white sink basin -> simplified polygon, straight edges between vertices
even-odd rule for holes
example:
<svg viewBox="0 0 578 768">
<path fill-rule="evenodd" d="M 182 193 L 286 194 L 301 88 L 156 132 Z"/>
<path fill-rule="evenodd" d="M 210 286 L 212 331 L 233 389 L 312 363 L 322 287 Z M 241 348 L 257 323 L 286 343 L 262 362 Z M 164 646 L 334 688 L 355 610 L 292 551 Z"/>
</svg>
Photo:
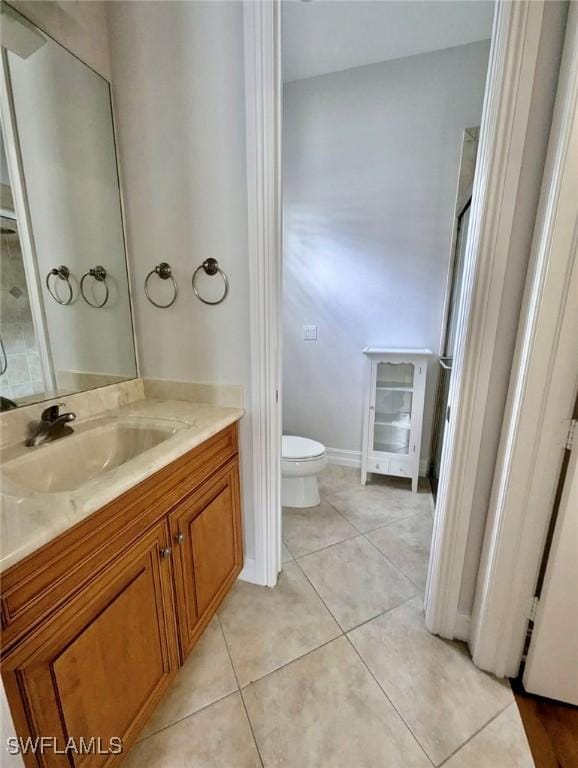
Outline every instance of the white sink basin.
<svg viewBox="0 0 578 768">
<path fill-rule="evenodd" d="M 88 482 L 137 457 L 168 439 L 178 431 L 189 426 L 186 422 L 157 419 L 134 419 L 89 422 L 78 427 L 73 434 L 34 448 L 24 448 L 20 446 L 2 455 L 2 491 L 9 495 L 17 495 L 19 491 L 38 493 L 55 493 L 77 490 Z"/>
</svg>

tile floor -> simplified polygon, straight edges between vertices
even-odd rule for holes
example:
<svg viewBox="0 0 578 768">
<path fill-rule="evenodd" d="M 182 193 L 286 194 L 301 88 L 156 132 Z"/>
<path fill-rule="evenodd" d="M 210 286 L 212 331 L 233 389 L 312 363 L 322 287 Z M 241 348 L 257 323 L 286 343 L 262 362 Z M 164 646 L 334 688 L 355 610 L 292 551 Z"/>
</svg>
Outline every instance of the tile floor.
<svg viewBox="0 0 578 768">
<path fill-rule="evenodd" d="M 401 481 L 382 479 L 362 488 L 357 470 L 329 466 L 320 479 L 321 505 L 311 510 L 284 509 L 283 573 L 275 590 L 237 582 L 128 757 L 127 768 L 246 768 L 432 768 L 531 768 L 534 764 L 509 685 L 475 669 L 463 644 L 437 639 L 424 629 L 422 605 L 432 526 L 433 502 L 425 484 L 414 498 Z"/>
</svg>

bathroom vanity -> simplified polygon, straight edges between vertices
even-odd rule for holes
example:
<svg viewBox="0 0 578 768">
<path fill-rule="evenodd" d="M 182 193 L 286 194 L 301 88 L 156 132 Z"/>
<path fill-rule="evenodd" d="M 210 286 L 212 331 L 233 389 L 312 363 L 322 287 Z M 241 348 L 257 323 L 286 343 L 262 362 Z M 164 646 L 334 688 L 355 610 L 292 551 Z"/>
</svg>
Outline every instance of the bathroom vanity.
<svg viewBox="0 0 578 768">
<path fill-rule="evenodd" d="M 108 751 L 111 737 L 121 738 L 125 755 L 237 577 L 243 563 L 237 422 L 243 410 L 174 402 L 168 403 L 144 401 L 123 409 L 54 444 L 31 449 L 45 463 L 60 450 L 52 473 L 58 486 L 28 492 L 10 507 L 10 497 L 3 493 L 2 515 L 21 514 L 22 526 L 16 518 L 2 520 L 9 537 L 3 544 L 3 562 L 10 561 L 10 548 L 35 546 L 26 529 L 43 537 L 42 520 L 48 523 L 50 511 L 67 529 L 3 570 L 1 593 L 2 644 L 1 672 L 17 733 L 22 737 L 55 736 L 62 750 L 69 739 L 99 737 L 103 752 Z M 83 444 L 97 431 L 100 441 L 111 423 L 117 427 L 117 439 L 123 447 L 127 429 L 167 429 L 168 438 L 124 462 L 86 481 L 70 464 L 83 461 Z M 104 766 L 121 762 L 123 754 L 55 754 L 51 746 L 43 757 L 26 756 L 27 765 L 65 766 L 76 765 Z M 15 469 L 27 456 L 3 460 L 3 491 L 14 494 L 22 478 Z M 66 451 L 73 480 L 57 479 Z M 134 484 L 90 513 L 90 505 L 128 485 Z M 76 487 L 65 490 L 58 483 Z"/>
</svg>

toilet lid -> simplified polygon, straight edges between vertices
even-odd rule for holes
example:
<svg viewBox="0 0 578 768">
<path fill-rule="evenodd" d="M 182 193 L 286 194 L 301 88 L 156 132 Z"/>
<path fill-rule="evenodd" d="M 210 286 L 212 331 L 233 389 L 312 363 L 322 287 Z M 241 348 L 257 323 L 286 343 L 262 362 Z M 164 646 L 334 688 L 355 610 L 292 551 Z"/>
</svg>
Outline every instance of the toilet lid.
<svg viewBox="0 0 578 768">
<path fill-rule="evenodd" d="M 311 459 L 320 456 L 325 453 L 325 446 L 318 442 L 310 439 L 297 436 L 282 436 L 282 458 L 291 460 L 306 459 Z"/>
</svg>

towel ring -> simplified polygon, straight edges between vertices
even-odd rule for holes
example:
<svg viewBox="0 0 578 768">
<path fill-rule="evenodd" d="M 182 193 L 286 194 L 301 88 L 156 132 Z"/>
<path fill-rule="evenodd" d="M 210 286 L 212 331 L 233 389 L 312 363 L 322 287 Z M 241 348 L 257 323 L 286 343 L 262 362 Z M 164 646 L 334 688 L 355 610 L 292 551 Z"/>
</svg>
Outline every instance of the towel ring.
<svg viewBox="0 0 578 768">
<path fill-rule="evenodd" d="M 102 308 L 107 303 L 109 296 L 109 288 L 106 281 L 107 275 L 106 269 L 103 267 L 98 265 L 89 269 L 82 277 L 80 283 L 80 290 L 83 298 L 89 305 L 95 308 Z M 84 290 L 84 282 L 89 277 L 91 277 L 98 282 L 104 283 L 105 291 L 105 296 L 102 302 L 98 303 L 92 302 L 87 296 Z"/>
<path fill-rule="evenodd" d="M 173 305 L 176 301 L 178 289 L 176 281 L 173 275 L 171 266 L 165 262 L 161 262 L 147 274 L 144 283 L 145 295 L 150 303 L 159 308 L 167 308 Z M 156 301 L 152 298 L 149 292 L 149 280 L 155 274 L 162 280 L 170 279 L 172 282 L 174 291 L 172 299 L 167 303 L 163 304 Z"/>
<path fill-rule="evenodd" d="M 217 305 L 224 301 L 229 291 L 229 282 L 226 274 L 220 268 L 216 259 L 212 258 L 207 258 L 194 272 L 192 278 L 192 284 L 193 290 L 198 299 L 204 303 L 210 305 Z M 214 301 L 207 300 L 200 295 L 196 286 L 196 279 L 197 275 L 202 269 L 207 275 L 212 276 L 219 273 L 224 283 L 224 291 L 222 296 L 218 299 Z"/>
<path fill-rule="evenodd" d="M 70 271 L 68 267 L 64 265 L 59 266 L 50 270 L 46 277 L 45 281 L 48 292 L 55 302 L 63 306 L 71 305 L 73 298 L 73 289 L 70 280 Z M 58 278 L 66 283 L 68 290 L 68 297 L 66 300 L 62 300 L 58 295 L 55 287 L 54 291 L 51 286 L 50 279 L 53 276 Z"/>
</svg>

